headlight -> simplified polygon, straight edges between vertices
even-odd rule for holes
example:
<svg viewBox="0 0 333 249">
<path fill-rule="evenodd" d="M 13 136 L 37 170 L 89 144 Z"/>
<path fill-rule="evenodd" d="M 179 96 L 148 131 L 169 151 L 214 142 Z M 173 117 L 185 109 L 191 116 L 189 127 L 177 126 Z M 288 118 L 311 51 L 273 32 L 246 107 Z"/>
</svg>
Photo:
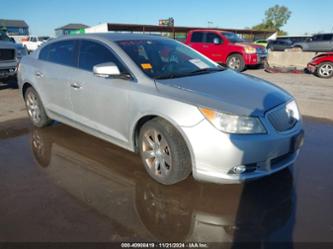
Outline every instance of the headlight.
<svg viewBox="0 0 333 249">
<path fill-rule="evenodd" d="M 241 116 L 223 113 L 219 112 L 206 108 L 199 108 L 199 109 L 206 119 L 212 123 L 217 129 L 227 133 L 240 134 L 250 134 L 267 133 L 261 122 L 258 118 L 254 117 L 245 116 Z"/>
<path fill-rule="evenodd" d="M 287 102 L 286 109 L 287 113 L 289 113 L 289 114 L 292 118 L 296 120 L 300 120 L 300 114 L 295 100 L 292 101 L 288 103 Z"/>
<path fill-rule="evenodd" d="M 18 57 L 22 57 L 28 54 L 27 53 L 27 52 L 25 48 L 19 48 L 21 49 L 17 49 L 17 55 Z"/>
<path fill-rule="evenodd" d="M 257 52 L 256 50 L 257 49 L 253 47 L 248 45 L 245 45 L 244 47 L 245 53 L 249 54 L 253 54 Z"/>
</svg>

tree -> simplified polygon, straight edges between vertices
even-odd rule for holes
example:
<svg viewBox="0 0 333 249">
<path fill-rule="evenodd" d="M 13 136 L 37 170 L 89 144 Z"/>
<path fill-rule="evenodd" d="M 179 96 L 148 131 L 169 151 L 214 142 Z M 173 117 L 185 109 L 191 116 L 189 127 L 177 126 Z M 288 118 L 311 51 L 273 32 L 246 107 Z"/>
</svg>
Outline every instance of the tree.
<svg viewBox="0 0 333 249">
<path fill-rule="evenodd" d="M 264 29 L 276 30 L 280 33 L 285 33 L 285 32 L 281 30 L 281 27 L 285 25 L 289 19 L 291 15 L 291 11 L 286 7 L 285 6 L 275 5 L 265 11 L 265 19 L 259 24 L 254 26 L 253 29 L 258 30 L 266 30 Z"/>
</svg>

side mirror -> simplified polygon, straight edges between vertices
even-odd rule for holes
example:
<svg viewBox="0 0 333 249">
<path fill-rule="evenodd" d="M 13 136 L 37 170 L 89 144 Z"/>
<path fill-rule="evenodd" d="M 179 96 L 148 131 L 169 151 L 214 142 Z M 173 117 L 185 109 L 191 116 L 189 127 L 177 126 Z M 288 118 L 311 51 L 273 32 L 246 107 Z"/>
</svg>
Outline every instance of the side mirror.
<svg viewBox="0 0 333 249">
<path fill-rule="evenodd" d="M 213 40 L 213 44 L 217 45 L 220 44 L 221 44 L 221 40 L 219 38 L 215 37 Z"/>
<path fill-rule="evenodd" d="M 104 78 L 111 76 L 117 76 L 121 75 L 119 69 L 115 63 L 111 62 L 106 62 L 108 63 L 103 63 L 95 65 L 93 68 L 93 73 L 98 76 L 101 77 L 106 77 Z"/>
</svg>

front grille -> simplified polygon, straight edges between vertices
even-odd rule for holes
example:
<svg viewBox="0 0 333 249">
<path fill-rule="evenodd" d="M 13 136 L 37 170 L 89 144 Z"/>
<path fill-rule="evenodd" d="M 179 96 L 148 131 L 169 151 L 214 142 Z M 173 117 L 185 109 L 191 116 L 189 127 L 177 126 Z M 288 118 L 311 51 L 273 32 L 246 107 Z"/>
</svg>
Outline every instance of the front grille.
<svg viewBox="0 0 333 249">
<path fill-rule="evenodd" d="M 256 50 L 257 53 L 260 54 L 266 54 L 266 49 L 263 47 L 259 47 L 261 48 L 257 47 Z"/>
<path fill-rule="evenodd" d="M 0 61 L 13 60 L 15 59 L 15 49 L 0 49 Z"/>
<path fill-rule="evenodd" d="M 295 119 L 292 112 L 286 108 L 286 104 L 275 109 L 268 114 L 268 119 L 274 128 L 278 131 L 283 132 L 281 131 L 286 131 L 294 127 L 297 121 L 297 119 Z"/>
</svg>

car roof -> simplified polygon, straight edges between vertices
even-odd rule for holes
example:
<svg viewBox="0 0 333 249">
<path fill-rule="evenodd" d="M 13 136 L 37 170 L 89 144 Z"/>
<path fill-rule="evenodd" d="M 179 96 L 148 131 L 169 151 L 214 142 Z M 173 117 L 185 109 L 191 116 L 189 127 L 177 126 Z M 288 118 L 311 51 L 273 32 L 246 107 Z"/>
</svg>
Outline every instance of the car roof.
<svg viewBox="0 0 333 249">
<path fill-rule="evenodd" d="M 52 41 L 59 40 L 64 40 L 76 38 L 89 38 L 100 39 L 104 39 L 112 41 L 131 40 L 145 40 L 150 39 L 148 40 L 159 39 L 170 39 L 159 35 L 149 35 L 143 34 L 123 33 L 113 33 L 109 32 L 107 33 L 96 33 L 80 34 L 60 37 Z"/>
<path fill-rule="evenodd" d="M 333 33 L 317 33 L 319 34 L 314 34 L 313 36 L 326 35 L 333 35 Z"/>
</svg>

